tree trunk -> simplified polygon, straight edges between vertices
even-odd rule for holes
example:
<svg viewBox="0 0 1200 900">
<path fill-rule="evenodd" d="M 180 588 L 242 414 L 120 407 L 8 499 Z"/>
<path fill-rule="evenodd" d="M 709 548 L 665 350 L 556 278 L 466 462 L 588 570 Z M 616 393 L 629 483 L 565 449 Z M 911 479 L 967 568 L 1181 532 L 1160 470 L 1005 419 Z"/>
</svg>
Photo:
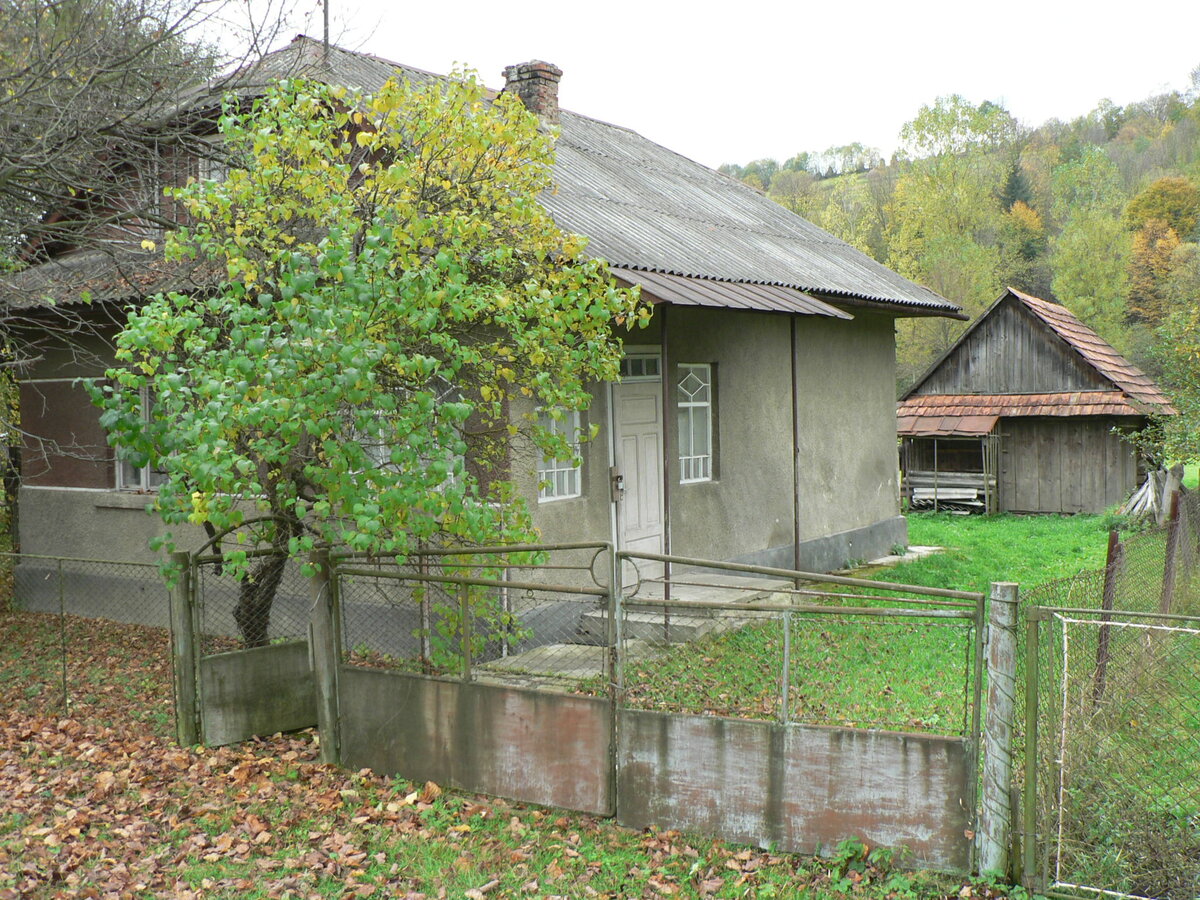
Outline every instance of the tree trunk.
<svg viewBox="0 0 1200 900">
<path fill-rule="evenodd" d="M 238 603 L 234 611 L 234 617 L 246 648 L 265 646 L 269 641 L 269 628 L 271 608 L 281 581 L 287 560 L 286 554 L 264 558 L 252 568 L 240 587 Z"/>
</svg>

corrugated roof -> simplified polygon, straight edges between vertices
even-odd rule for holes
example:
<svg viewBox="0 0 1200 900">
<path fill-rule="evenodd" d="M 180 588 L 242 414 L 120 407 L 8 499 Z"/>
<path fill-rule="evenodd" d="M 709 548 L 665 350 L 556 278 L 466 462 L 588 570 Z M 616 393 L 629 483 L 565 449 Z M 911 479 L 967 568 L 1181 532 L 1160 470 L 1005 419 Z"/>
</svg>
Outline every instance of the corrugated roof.
<svg viewBox="0 0 1200 900">
<path fill-rule="evenodd" d="M 688 279 L 656 281 L 672 298 L 667 302 L 777 309 L 831 316 L 832 306 L 806 294 L 818 293 L 834 303 L 861 301 L 879 305 L 897 315 L 936 315 L 962 317 L 960 307 L 893 271 L 745 185 L 671 151 L 627 129 L 563 110 L 553 173 L 556 189 L 541 200 L 562 228 L 589 237 L 588 252 L 624 270 Z M 236 83 L 241 94 L 251 95 L 276 78 L 300 75 L 374 92 L 398 72 L 413 82 L 434 82 L 442 77 L 367 54 L 330 46 L 327 59 L 320 42 L 301 35 L 285 48 L 271 53 L 218 86 L 223 90 Z M 194 109 L 212 106 L 212 93 L 187 98 Z M 733 284 L 758 287 L 731 288 Z"/>
<path fill-rule="evenodd" d="M 1009 292 L 1083 357 L 1098 372 L 1132 397 L 1144 403 L 1160 406 L 1170 406 L 1169 401 L 1150 377 L 1127 360 L 1093 330 L 1082 322 L 1066 307 L 1008 288 Z"/>
<path fill-rule="evenodd" d="M 218 274 L 212 266 L 202 267 L 195 263 L 167 262 L 161 254 L 115 246 L 107 249 L 93 249 L 61 255 L 49 261 L 0 279 L 0 302 L 12 309 L 28 309 L 45 305 L 46 298 L 52 298 L 57 306 L 68 306 L 90 300 L 97 302 L 136 299 L 167 291 L 188 291 L 218 283 Z"/>
<path fill-rule="evenodd" d="M 898 404 L 897 412 L 898 420 L 909 418 L 936 419 L 947 416 L 991 416 L 1014 417 L 1045 416 L 1144 416 L 1151 412 L 1163 412 L 1158 408 L 1152 409 L 1122 391 L 1113 390 L 1015 394 L 969 395 L 917 395 L 908 397 Z M 1174 412 L 1168 405 L 1167 411 Z"/>
<path fill-rule="evenodd" d="M 612 267 L 610 270 L 614 276 L 628 284 L 642 286 L 644 297 L 652 302 L 662 302 L 674 304 L 790 313 L 852 319 L 851 315 L 798 290 L 780 286 L 718 281 Z"/>
<path fill-rule="evenodd" d="M 554 171 L 556 191 L 541 199 L 562 228 L 589 237 L 589 252 L 621 268 L 723 282 L 768 285 L 884 304 L 899 313 L 961 315 L 960 307 L 900 275 L 748 187 L 665 148 L 628 129 L 562 110 Z M 441 77 L 377 57 L 331 46 L 327 63 L 320 42 L 300 35 L 291 45 L 264 57 L 244 79 L 251 84 L 265 84 L 274 77 L 301 74 L 370 91 L 376 90 L 398 70 L 413 82 L 429 82 Z"/>
</svg>

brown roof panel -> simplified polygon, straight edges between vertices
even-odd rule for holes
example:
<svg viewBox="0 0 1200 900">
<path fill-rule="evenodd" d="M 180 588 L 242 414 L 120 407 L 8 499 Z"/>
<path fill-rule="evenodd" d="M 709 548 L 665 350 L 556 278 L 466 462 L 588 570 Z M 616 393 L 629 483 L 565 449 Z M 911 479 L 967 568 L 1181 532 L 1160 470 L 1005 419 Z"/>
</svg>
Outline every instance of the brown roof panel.
<svg viewBox="0 0 1200 900">
<path fill-rule="evenodd" d="M 946 416 L 966 417 L 1089 416 L 1144 416 L 1151 412 L 1175 412 L 1170 406 L 1149 408 L 1141 400 L 1131 397 L 1123 391 L 1077 391 L 1034 394 L 968 395 L 913 395 L 898 403 L 898 418 L 910 417 L 931 420 Z"/>
<path fill-rule="evenodd" d="M 962 416 L 950 415 L 936 416 L 902 415 L 897 418 L 897 434 L 908 436 L 954 436 L 965 437 L 986 435 L 992 431 L 999 416 L 973 415 Z"/>
</svg>

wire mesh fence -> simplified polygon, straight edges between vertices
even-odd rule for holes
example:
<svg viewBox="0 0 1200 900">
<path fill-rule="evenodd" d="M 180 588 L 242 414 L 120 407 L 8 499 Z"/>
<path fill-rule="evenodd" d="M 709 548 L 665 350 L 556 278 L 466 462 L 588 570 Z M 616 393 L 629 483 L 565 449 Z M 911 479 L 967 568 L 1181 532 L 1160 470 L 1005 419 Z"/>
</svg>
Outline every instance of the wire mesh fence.
<svg viewBox="0 0 1200 900">
<path fill-rule="evenodd" d="M 473 550 L 470 554 L 430 552 L 408 560 L 405 565 L 343 557 L 335 568 L 343 663 L 483 681 L 544 685 L 567 691 L 594 677 L 606 686 L 610 667 L 609 590 L 601 586 L 607 559 L 604 546 L 588 545 L 524 552 L 517 550 Z"/>
<path fill-rule="evenodd" d="M 1168 524 L 1112 538 L 1107 568 L 1036 586 L 1021 595 L 1026 618 L 1037 620 L 1036 671 L 1021 675 L 1030 709 L 1036 710 L 1035 734 L 1022 722 L 1017 729 L 1018 779 L 1027 789 L 1026 876 L 1049 888 L 1136 897 L 1200 897 L 1200 618 L 1200 580 L 1200 493 L 1180 494 Z M 1027 652 L 1018 655 L 1024 671 Z"/>
<path fill-rule="evenodd" d="M 980 600 L 959 601 L 895 595 L 869 588 L 867 593 L 833 592 L 826 586 L 711 572 L 672 578 L 671 597 L 692 599 L 625 598 L 621 604 L 622 668 L 621 698 L 627 706 L 672 712 L 968 736 L 976 726 Z"/>
<path fill-rule="evenodd" d="M 270 552 L 250 553 L 244 574 L 237 577 L 221 557 L 203 556 L 195 562 L 194 588 L 199 653 L 203 656 L 307 638 L 311 589 L 298 564 L 281 555 Z"/>
<path fill-rule="evenodd" d="M 1129 897 L 1194 898 L 1200 895 L 1200 661 L 1200 620 L 1118 612 L 1092 616 L 1051 612 L 1041 626 L 1039 645 L 1037 811 L 1042 833 L 1038 863 L 1043 882 L 1052 888 L 1113 893 Z"/>
<path fill-rule="evenodd" d="M 0 553 L 0 562 L 9 596 L 0 617 L 0 698 L 3 707 L 35 715 L 102 718 L 137 701 L 138 713 L 156 733 L 169 734 L 174 731 L 167 590 L 157 565 L 140 563 Z"/>
</svg>

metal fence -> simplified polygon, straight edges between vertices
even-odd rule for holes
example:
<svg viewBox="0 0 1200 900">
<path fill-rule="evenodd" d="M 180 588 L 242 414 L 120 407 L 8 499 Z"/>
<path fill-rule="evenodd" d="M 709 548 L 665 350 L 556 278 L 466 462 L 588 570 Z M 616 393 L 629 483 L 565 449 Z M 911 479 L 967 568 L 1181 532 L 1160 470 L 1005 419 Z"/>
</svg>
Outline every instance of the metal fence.
<svg viewBox="0 0 1200 900">
<path fill-rule="evenodd" d="M 1200 494 L 1184 494 L 1166 527 L 1110 538 L 1107 568 L 1035 587 L 1022 596 L 1026 610 L 1025 688 L 1027 705 L 1022 740 L 1024 795 L 1023 874 L 1028 885 L 1053 893 L 1172 898 L 1200 896 L 1200 557 Z"/>
<path fill-rule="evenodd" d="M 605 544 L 583 543 L 532 547 L 474 548 L 469 552 L 431 549 L 409 559 L 405 565 L 353 556 L 337 557 L 334 581 L 339 607 L 342 662 L 360 666 L 569 690 L 587 678 L 599 678 L 606 684 L 611 675 L 610 592 L 607 586 L 610 557 Z"/>
<path fill-rule="evenodd" d="M 833 576 L 797 581 L 780 571 L 690 559 L 670 575 L 668 598 L 665 580 L 644 582 L 620 603 L 620 695 L 625 706 L 673 712 L 772 720 L 784 723 L 827 725 L 973 737 L 978 734 L 983 596 L 970 592 L 929 590 Z M 653 561 L 653 555 L 625 557 Z"/>
<path fill-rule="evenodd" d="M 309 585 L 298 564 L 272 551 L 252 551 L 247 553 L 246 570 L 242 577 L 234 577 L 224 556 L 208 554 L 195 558 L 193 579 L 198 653 L 203 656 L 306 638 L 308 625 Z"/>
<path fill-rule="evenodd" d="M 170 645 L 170 616 L 165 583 L 156 564 L 0 553 L 0 558 L 11 603 L 0 619 L 0 639 L 6 651 L 0 658 L 0 698 L 6 707 L 38 715 L 104 717 L 110 710 L 123 709 L 135 698 L 141 715 L 156 734 L 174 734 Z M 145 698 L 162 698 L 146 705 Z"/>
</svg>

